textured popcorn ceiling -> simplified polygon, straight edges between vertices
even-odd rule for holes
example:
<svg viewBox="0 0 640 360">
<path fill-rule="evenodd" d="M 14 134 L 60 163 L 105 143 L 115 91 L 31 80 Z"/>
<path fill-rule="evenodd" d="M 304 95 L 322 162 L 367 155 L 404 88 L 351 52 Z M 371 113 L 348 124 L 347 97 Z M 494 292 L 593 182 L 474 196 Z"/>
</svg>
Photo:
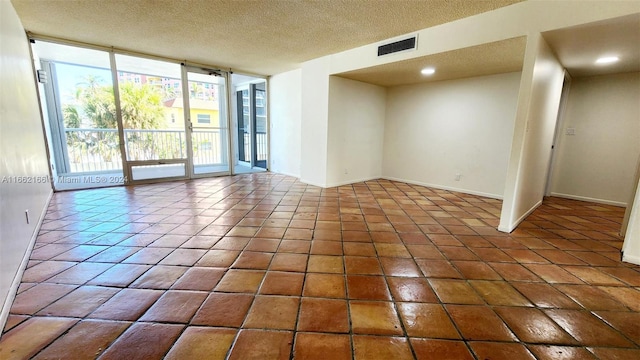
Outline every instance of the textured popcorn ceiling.
<svg viewBox="0 0 640 360">
<path fill-rule="evenodd" d="M 347 72 L 337 75 L 342 77 L 383 86 L 393 86 L 411 84 L 422 82 L 447 80 L 509 72 L 520 71 L 522 67 L 526 42 L 526 36 L 515 38 L 432 55 Z M 436 73 L 429 76 L 422 75 L 420 71 L 428 66 L 436 69 Z"/>
<path fill-rule="evenodd" d="M 336 75 L 351 79 L 384 86 L 395 86 L 423 82 L 447 80 L 515 71 L 521 71 L 526 44 L 526 36 L 407 60 L 347 72 Z M 555 53 L 561 63 L 573 77 L 580 77 L 640 71 L 640 13 L 547 32 L 542 35 Z M 595 64 L 597 57 L 612 55 L 620 56 L 620 62 L 604 66 Z M 424 76 L 419 71 L 426 67 L 435 67 L 436 73 L 431 76 Z"/>
<path fill-rule="evenodd" d="M 37 34 L 145 53 L 176 59 L 214 65 L 268 75 L 291 69 L 301 62 L 492 10 L 515 3 L 522 0 L 389 0 L 254 1 L 190 0 L 76 0 L 54 1 L 32 0 L 11 0 L 26 30 Z"/>
</svg>

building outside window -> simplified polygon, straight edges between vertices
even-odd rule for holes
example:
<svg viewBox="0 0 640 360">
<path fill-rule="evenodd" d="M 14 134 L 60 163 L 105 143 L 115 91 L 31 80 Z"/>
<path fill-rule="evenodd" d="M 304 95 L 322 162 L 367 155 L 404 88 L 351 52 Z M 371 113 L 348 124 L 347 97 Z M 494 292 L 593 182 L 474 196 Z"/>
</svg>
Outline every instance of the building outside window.
<svg viewBox="0 0 640 360">
<path fill-rule="evenodd" d="M 208 114 L 197 114 L 197 122 L 201 124 L 210 124 L 211 122 L 210 115 Z"/>
</svg>

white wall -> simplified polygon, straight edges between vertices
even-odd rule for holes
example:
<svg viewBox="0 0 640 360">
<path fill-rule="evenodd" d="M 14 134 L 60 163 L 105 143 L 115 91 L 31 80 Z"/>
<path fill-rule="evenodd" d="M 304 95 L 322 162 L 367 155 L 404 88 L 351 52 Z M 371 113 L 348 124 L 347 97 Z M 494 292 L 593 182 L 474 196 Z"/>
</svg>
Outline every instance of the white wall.
<svg viewBox="0 0 640 360">
<path fill-rule="evenodd" d="M 328 74 L 330 62 L 328 56 L 309 61 L 302 64 L 301 105 L 302 109 L 301 126 L 301 153 L 300 180 L 313 185 L 325 187 L 327 180 L 327 158 L 329 90 L 329 78 Z"/>
<path fill-rule="evenodd" d="M 537 35 L 541 32 L 640 12 L 640 2 L 620 1 L 591 1 L 587 2 L 573 1 L 526 1 L 506 7 L 418 31 L 418 46 L 416 50 L 383 57 L 376 57 L 378 43 L 374 43 L 302 63 L 301 132 L 301 164 L 300 179 L 305 182 L 325 187 L 327 183 L 327 174 L 328 112 L 329 76 L 345 72 L 382 64 L 395 62 L 521 36 Z M 512 183 L 511 191 L 515 191 L 515 179 L 511 179 Z M 526 111 L 528 104 L 523 104 L 522 108 Z M 512 199 L 515 194 L 509 194 Z"/>
<path fill-rule="evenodd" d="M 516 111 L 520 72 L 389 88 L 388 94 L 384 141 L 383 177 L 390 179 L 499 198 L 503 195 Z M 456 173 L 461 175 L 460 181 L 455 180 Z"/>
<path fill-rule="evenodd" d="M 624 242 L 622 260 L 628 262 L 640 265 L 640 181 L 639 179 L 632 207 Z"/>
<path fill-rule="evenodd" d="M 350 183 L 380 178 L 382 173 L 383 138 L 386 106 L 386 89 L 382 87 L 333 76 L 329 80 L 329 113 L 327 175 L 327 186 L 337 186 Z"/>
<path fill-rule="evenodd" d="M 637 159 L 640 155 L 640 72 L 572 79 L 566 112 L 563 121 L 552 180 L 552 195 L 624 206 L 632 196 Z M 575 135 L 566 135 L 566 128 L 575 129 Z"/>
<path fill-rule="evenodd" d="M 0 1 L 0 95 L 0 163 L 0 245 L 0 303 L 2 307 L 0 314 L 0 328 L 3 327 L 14 295 L 24 268 L 36 229 L 52 191 L 50 183 L 15 183 L 15 177 L 38 181 L 49 177 L 48 165 L 40 113 L 29 50 L 29 44 L 21 24 L 10 1 Z M 26 223 L 25 210 L 30 212 L 30 224 Z"/>
<path fill-rule="evenodd" d="M 551 159 L 551 151 L 558 113 L 564 79 L 564 70 L 540 34 L 533 34 L 528 37 L 519 95 L 517 112 L 510 157 L 499 229 L 500 231 L 511 232 L 529 214 L 542 203 Z"/>
<path fill-rule="evenodd" d="M 276 75 L 271 77 L 269 83 L 270 137 L 270 171 L 297 177 L 300 177 L 301 134 L 301 96 L 302 90 L 301 69 L 295 70 Z"/>
</svg>

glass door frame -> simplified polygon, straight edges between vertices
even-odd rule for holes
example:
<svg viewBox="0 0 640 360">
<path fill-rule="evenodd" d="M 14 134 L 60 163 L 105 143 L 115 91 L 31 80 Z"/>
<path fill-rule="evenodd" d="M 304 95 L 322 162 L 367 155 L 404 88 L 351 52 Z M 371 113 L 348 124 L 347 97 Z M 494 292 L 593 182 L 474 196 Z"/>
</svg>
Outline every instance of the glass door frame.
<svg viewBox="0 0 640 360">
<path fill-rule="evenodd" d="M 231 138 L 230 119 L 230 106 L 229 91 L 230 76 L 229 72 L 218 69 L 211 69 L 189 65 L 182 62 L 182 76 L 184 115 L 187 150 L 187 176 L 191 179 L 230 175 L 233 174 L 232 152 L 233 146 L 233 139 Z M 224 94 L 220 93 L 217 96 L 224 96 L 224 104 L 225 108 L 223 120 L 226 127 L 224 134 L 227 138 L 226 150 L 228 167 L 226 171 L 195 173 L 194 155 L 193 146 L 193 122 L 191 118 L 191 110 L 188 74 L 193 73 L 208 75 L 219 74 L 223 78 L 225 83 Z"/>
<path fill-rule="evenodd" d="M 100 136 L 80 136 L 80 139 L 70 140 L 68 132 L 83 133 L 113 134 L 120 142 L 120 122 L 116 120 L 115 127 L 101 127 L 87 124 L 86 119 L 78 109 L 81 105 L 77 92 L 80 85 L 78 75 L 70 68 L 109 72 L 108 76 L 96 76 L 93 85 L 99 88 L 108 86 L 113 90 L 113 83 L 104 83 L 112 80 L 111 51 L 86 47 L 43 39 L 36 39 L 29 37 L 34 69 L 38 75 L 35 80 L 39 95 L 39 106 L 43 116 L 43 130 L 44 140 L 47 146 L 49 168 L 53 191 L 78 190 L 127 184 L 124 165 L 106 165 L 113 162 L 122 161 L 121 145 L 111 148 L 121 153 L 109 156 L 109 160 L 102 159 L 103 153 L 95 152 L 95 142 L 105 140 Z M 76 76 L 76 98 L 70 103 L 60 85 L 67 82 L 72 76 Z M 69 106 L 79 112 L 77 116 L 78 125 L 67 127 L 63 108 Z M 76 148 L 75 144 L 81 144 L 89 138 L 93 139 L 93 147 Z M 65 53 L 63 47 L 73 47 L 77 49 L 60 56 L 57 52 Z M 78 156 L 88 162 L 77 160 Z M 102 161 L 94 161 L 97 156 Z M 67 70 L 59 69 L 63 65 Z"/>
<path fill-rule="evenodd" d="M 230 116 L 234 116 L 236 123 L 232 124 L 234 128 L 230 129 L 231 133 L 231 137 L 234 142 L 234 152 L 232 155 L 232 166 L 248 167 L 253 172 L 257 169 L 260 171 L 269 171 L 271 155 L 270 154 L 270 129 L 271 131 L 269 108 L 269 82 L 270 78 L 265 76 L 247 73 L 239 73 L 233 72 L 232 75 L 238 75 L 242 77 L 251 78 L 249 81 L 242 81 L 238 84 L 234 83 L 230 84 L 229 89 L 230 103 L 232 96 L 235 103 Z M 238 94 L 244 90 L 248 91 L 249 101 L 248 107 L 249 109 L 249 148 L 250 152 L 249 161 L 244 161 L 239 158 L 241 144 L 239 138 L 238 120 L 242 115 L 240 109 L 242 105 L 238 99 Z M 261 90 L 264 91 L 265 125 L 265 133 L 266 159 L 258 161 L 257 104 L 257 99 L 256 92 Z M 261 84 L 265 89 L 257 89 Z M 260 162 L 264 162 L 264 167 L 259 165 Z M 235 169 L 232 174 L 236 174 Z"/>
<path fill-rule="evenodd" d="M 125 131 L 123 122 L 120 93 L 120 87 L 118 75 L 118 70 L 116 60 L 116 53 L 112 49 L 110 52 L 111 69 L 114 89 L 114 96 L 116 112 L 116 119 L 118 123 L 118 129 L 124 176 L 125 178 L 125 185 L 129 185 L 180 180 L 186 180 L 190 178 L 189 167 L 189 156 L 187 147 L 187 157 L 182 159 L 135 160 L 129 160 L 127 152 Z M 133 167 L 140 166 L 167 165 L 173 164 L 184 164 L 184 176 L 176 176 L 149 178 L 133 180 Z M 133 56 L 148 59 L 147 57 L 123 53 L 120 55 L 129 56 Z M 185 135 L 187 142 L 189 139 L 186 135 L 188 131 L 185 127 Z M 151 59 L 153 60 L 169 62 L 165 60 Z"/>
<path fill-rule="evenodd" d="M 236 100 L 236 105 L 234 110 L 236 113 L 236 126 L 233 132 L 235 134 L 234 139 L 237 139 L 238 162 L 244 166 L 253 167 L 254 151 L 253 141 L 254 133 L 253 110 L 251 98 L 251 84 L 245 84 L 232 89 Z M 247 90 L 249 102 L 248 106 L 249 116 L 248 123 L 244 123 L 244 99 L 242 93 Z M 245 141 L 245 136 L 247 127 L 248 129 L 249 139 L 248 143 L 249 161 L 243 160 L 238 157 L 242 153 L 245 159 L 248 157 L 244 148 L 247 144 Z M 240 126 L 241 117 L 243 122 L 242 137 L 242 143 L 240 140 Z"/>
<path fill-rule="evenodd" d="M 253 131 L 252 136 L 253 155 L 252 158 L 252 168 L 256 167 L 267 170 L 269 162 L 269 126 L 267 100 L 267 82 L 265 79 L 264 83 L 254 83 L 250 85 L 251 106 Z M 263 104 L 262 106 L 265 110 L 265 131 L 264 136 L 265 134 L 266 158 L 263 160 L 259 160 L 258 157 L 260 148 L 258 144 L 258 135 L 263 133 L 258 132 L 258 111 L 258 98 L 257 94 L 259 90 L 263 92 Z M 263 84 L 265 89 L 258 89 L 258 84 Z M 263 163 L 264 161 L 264 166 L 259 166 Z"/>
<path fill-rule="evenodd" d="M 237 141 L 234 137 L 232 115 L 233 117 L 232 98 L 235 94 L 231 69 L 222 69 L 194 63 L 186 63 L 158 56 L 107 47 L 76 42 L 75 41 L 30 35 L 29 42 L 41 41 L 84 49 L 90 49 L 102 51 L 108 54 L 112 81 L 115 113 L 120 154 L 122 163 L 123 185 L 130 185 L 180 180 L 228 175 L 235 175 L 235 156 L 234 147 Z M 126 134 L 123 122 L 123 114 L 121 100 L 120 82 L 118 74 L 119 70 L 116 59 L 118 55 L 129 56 L 175 64 L 181 67 L 181 76 L 183 92 L 186 152 L 187 158 L 150 160 L 127 160 L 127 152 Z M 212 72 L 219 73 L 225 80 L 225 90 L 218 95 L 225 96 L 223 104 L 226 108 L 225 115 L 220 117 L 221 122 L 226 122 L 226 156 L 228 163 L 228 170 L 220 172 L 213 172 L 198 174 L 194 174 L 194 160 L 192 135 L 193 131 L 190 125 L 190 112 L 188 86 L 188 72 L 208 74 Z M 134 180 L 132 176 L 133 168 L 137 166 L 154 165 L 168 165 L 171 164 L 184 164 L 185 175 Z M 268 76 L 239 73 L 239 75 L 255 77 L 264 81 L 267 89 L 269 80 Z M 41 102 L 40 107 L 49 111 L 47 104 Z M 268 105 L 269 94 L 268 89 L 265 100 Z M 269 128 L 269 115 L 267 111 L 267 129 Z M 267 153 L 267 168 L 269 165 L 269 153 Z M 269 131 L 267 130 L 267 144 L 269 141 Z M 54 164 L 51 158 L 50 165 Z"/>
</svg>

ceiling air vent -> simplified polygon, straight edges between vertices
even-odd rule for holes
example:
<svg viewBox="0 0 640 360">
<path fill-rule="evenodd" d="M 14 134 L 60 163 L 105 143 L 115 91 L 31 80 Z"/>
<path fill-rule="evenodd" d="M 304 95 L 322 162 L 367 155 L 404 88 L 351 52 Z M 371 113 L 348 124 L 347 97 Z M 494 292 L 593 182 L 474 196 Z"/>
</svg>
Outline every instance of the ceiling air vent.
<svg viewBox="0 0 640 360">
<path fill-rule="evenodd" d="M 412 37 L 390 43 L 384 45 L 378 46 L 378 56 L 381 56 L 398 52 L 408 50 L 412 50 L 416 49 L 417 43 L 417 36 L 412 36 Z"/>
</svg>

